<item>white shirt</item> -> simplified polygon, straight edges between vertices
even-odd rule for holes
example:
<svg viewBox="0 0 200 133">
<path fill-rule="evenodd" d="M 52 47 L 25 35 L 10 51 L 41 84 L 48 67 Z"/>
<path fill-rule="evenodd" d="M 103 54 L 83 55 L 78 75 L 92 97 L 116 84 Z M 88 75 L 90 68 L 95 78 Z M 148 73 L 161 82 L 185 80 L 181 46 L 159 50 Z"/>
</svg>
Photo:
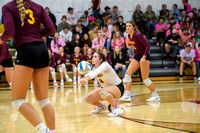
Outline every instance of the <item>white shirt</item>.
<svg viewBox="0 0 200 133">
<path fill-rule="evenodd" d="M 72 35 L 73 35 L 71 31 L 68 30 L 68 32 L 66 34 L 63 30 L 59 32 L 59 36 L 65 41 L 70 41 L 71 43 L 72 39 Z"/>
<path fill-rule="evenodd" d="M 67 13 L 66 15 L 67 19 L 67 23 L 71 24 L 69 25 L 75 24 L 76 26 L 77 22 L 77 18 L 75 14 L 71 14 Z"/>
<path fill-rule="evenodd" d="M 88 74 L 84 75 L 87 77 L 88 76 L 92 79 L 94 79 L 96 77 L 101 85 L 102 86 L 104 87 L 112 85 L 118 85 L 122 82 L 121 80 L 113 69 L 108 63 L 109 62 L 104 62 L 96 69 L 94 66 L 93 70 L 91 70 Z"/>
</svg>

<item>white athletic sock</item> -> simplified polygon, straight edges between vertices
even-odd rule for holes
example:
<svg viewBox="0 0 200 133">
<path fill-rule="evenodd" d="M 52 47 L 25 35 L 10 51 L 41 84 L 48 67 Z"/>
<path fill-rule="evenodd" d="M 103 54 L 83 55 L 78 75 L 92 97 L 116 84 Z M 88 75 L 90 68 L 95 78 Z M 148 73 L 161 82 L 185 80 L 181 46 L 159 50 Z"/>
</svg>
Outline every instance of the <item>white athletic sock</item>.
<svg viewBox="0 0 200 133">
<path fill-rule="evenodd" d="M 65 76 L 67 79 L 69 77 L 67 73 Z"/>
<path fill-rule="evenodd" d="M 54 84 L 55 83 L 58 81 L 54 80 Z"/>
<path fill-rule="evenodd" d="M 73 80 L 75 83 L 76 81 L 76 77 L 74 75 Z"/>
<path fill-rule="evenodd" d="M 34 128 L 36 129 L 38 133 L 43 133 L 47 128 L 44 124 L 43 122 L 39 124 Z"/>
<path fill-rule="evenodd" d="M 155 91 L 153 92 L 152 93 L 153 96 L 158 96 L 157 92 Z"/>
<path fill-rule="evenodd" d="M 81 78 L 81 76 L 78 76 L 78 82 Z"/>
<path fill-rule="evenodd" d="M 61 82 L 64 82 L 64 80 L 61 80 Z"/>
<path fill-rule="evenodd" d="M 127 91 L 124 92 L 130 96 L 130 91 L 125 90 Z"/>
</svg>

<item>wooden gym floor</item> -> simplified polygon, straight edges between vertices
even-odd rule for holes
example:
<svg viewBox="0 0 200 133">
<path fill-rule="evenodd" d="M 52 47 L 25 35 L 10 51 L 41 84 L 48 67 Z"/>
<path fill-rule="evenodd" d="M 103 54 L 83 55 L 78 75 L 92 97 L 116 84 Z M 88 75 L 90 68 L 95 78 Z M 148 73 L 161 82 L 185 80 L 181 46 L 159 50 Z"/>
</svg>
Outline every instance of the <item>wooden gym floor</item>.
<svg viewBox="0 0 200 133">
<path fill-rule="evenodd" d="M 162 133 L 176 133 L 193 132 L 200 133 L 200 105 L 198 101 L 200 100 L 200 83 L 194 83 L 193 80 L 186 80 L 182 83 L 175 81 L 164 81 L 154 82 L 158 93 L 162 100 L 159 102 L 146 103 L 145 100 L 151 96 L 148 89 L 140 81 L 132 85 L 131 93 L 133 96 L 131 102 L 118 102 L 123 109 L 124 113 L 117 117 L 107 117 L 108 111 L 98 114 L 91 114 L 91 112 L 95 107 L 83 102 L 83 96 L 89 92 L 97 88 L 90 84 L 88 87 L 82 86 L 77 86 L 67 85 L 64 87 L 55 88 L 51 86 L 49 88 L 49 97 L 56 113 L 56 129 L 57 133 Z M 35 133 L 35 129 L 16 111 L 11 106 L 11 94 L 9 88 L 0 88 L 0 132 L 5 133 Z M 34 105 L 34 106 L 40 113 L 42 118 L 42 114 L 36 103 L 33 92 L 29 89 L 27 96 L 27 101 Z"/>
</svg>

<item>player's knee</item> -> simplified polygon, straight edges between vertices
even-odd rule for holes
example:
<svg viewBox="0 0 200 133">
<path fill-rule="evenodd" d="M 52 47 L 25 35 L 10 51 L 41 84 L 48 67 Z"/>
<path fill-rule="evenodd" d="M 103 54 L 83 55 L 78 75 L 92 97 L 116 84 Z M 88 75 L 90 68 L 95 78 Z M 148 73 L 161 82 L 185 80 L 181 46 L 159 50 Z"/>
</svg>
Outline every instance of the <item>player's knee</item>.
<svg viewBox="0 0 200 133">
<path fill-rule="evenodd" d="M 18 100 L 12 101 L 12 107 L 16 109 L 16 110 L 20 110 L 18 109 L 20 108 L 22 104 L 26 103 L 26 100 L 24 99 L 20 99 Z"/>
<path fill-rule="evenodd" d="M 60 74 L 61 73 L 63 72 L 63 68 L 61 66 L 59 69 Z"/>
<path fill-rule="evenodd" d="M 100 91 L 99 94 L 103 100 L 104 99 L 105 99 L 111 95 L 109 92 L 104 91 Z"/>
<path fill-rule="evenodd" d="M 46 99 L 39 101 L 38 99 L 37 102 L 38 104 L 41 109 L 45 107 L 46 105 L 50 104 L 49 98 L 46 98 Z"/>
<path fill-rule="evenodd" d="M 132 82 L 132 79 L 130 75 L 125 74 L 125 80 L 123 81 L 128 82 Z"/>
<path fill-rule="evenodd" d="M 65 64 L 64 63 L 62 64 L 61 65 L 62 68 L 66 68 Z"/>
<path fill-rule="evenodd" d="M 143 81 L 146 86 L 150 86 L 152 83 L 152 81 L 148 78 L 144 80 Z"/>
</svg>

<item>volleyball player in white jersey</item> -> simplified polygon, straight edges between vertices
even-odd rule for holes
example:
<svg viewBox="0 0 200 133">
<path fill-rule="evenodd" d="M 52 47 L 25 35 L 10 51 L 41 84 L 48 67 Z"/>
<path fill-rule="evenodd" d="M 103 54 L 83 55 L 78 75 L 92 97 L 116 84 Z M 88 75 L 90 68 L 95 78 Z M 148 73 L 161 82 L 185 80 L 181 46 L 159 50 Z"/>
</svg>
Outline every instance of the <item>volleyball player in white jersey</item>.
<svg viewBox="0 0 200 133">
<path fill-rule="evenodd" d="M 110 116 L 117 116 L 122 113 L 123 113 L 123 111 L 119 106 L 115 100 L 116 99 L 118 99 L 123 95 L 124 91 L 124 87 L 121 80 L 111 66 L 105 61 L 105 57 L 103 53 L 99 52 L 95 52 L 92 59 L 92 63 L 94 66 L 92 70 L 87 74 L 80 81 L 81 84 L 86 84 L 88 80 L 94 79 L 96 77 L 101 85 L 103 87 L 91 92 L 84 97 L 84 101 L 96 106 L 95 110 L 92 111 L 92 113 L 99 113 L 108 109 L 108 107 L 100 102 L 105 100 L 109 103 L 110 103 L 112 107 L 112 111 L 107 115 Z"/>
</svg>

